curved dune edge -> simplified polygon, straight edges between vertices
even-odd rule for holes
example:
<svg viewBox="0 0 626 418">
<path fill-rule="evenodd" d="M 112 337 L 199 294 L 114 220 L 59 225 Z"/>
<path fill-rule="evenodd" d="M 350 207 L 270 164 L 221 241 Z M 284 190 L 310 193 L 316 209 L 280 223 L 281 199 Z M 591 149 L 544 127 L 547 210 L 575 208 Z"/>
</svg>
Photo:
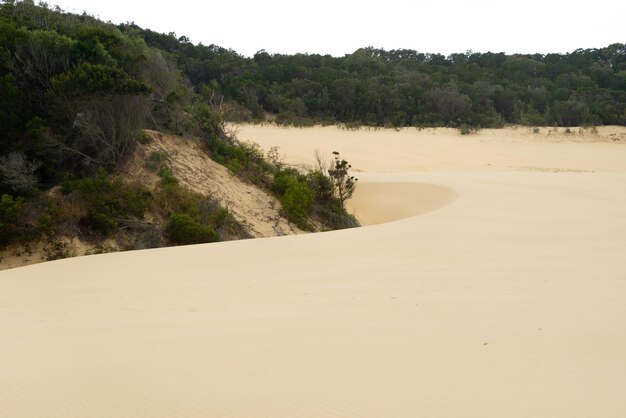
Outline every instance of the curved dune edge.
<svg viewBox="0 0 626 418">
<path fill-rule="evenodd" d="M 458 198 L 458 194 L 452 189 L 434 184 L 407 182 L 386 182 L 382 183 L 370 182 L 360 182 L 351 200 L 346 203 L 347 209 L 357 217 L 363 226 L 375 225 L 404 219 L 433 211 L 443 207 L 453 202 Z"/>
</svg>

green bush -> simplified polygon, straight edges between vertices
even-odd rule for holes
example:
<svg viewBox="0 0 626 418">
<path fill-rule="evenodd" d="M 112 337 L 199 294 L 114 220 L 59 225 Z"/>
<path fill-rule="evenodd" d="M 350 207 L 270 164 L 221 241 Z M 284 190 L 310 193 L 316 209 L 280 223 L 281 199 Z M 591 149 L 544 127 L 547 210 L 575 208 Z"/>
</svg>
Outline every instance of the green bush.
<svg viewBox="0 0 626 418">
<path fill-rule="evenodd" d="M 211 227 L 202 226 L 187 215 L 183 214 L 173 214 L 170 218 L 166 228 L 166 234 L 169 240 L 174 243 L 183 245 L 205 243 L 217 241 L 218 235 L 216 231 Z"/>
<path fill-rule="evenodd" d="M 280 196 L 284 195 L 287 189 L 295 182 L 299 182 L 299 173 L 294 169 L 286 169 L 282 170 L 279 170 L 274 176 L 271 188 L 273 192 Z"/>
<path fill-rule="evenodd" d="M 231 142 L 226 139 L 219 138 L 215 138 L 211 141 L 207 141 L 206 143 L 213 160 L 227 167 L 233 173 L 239 177 L 254 184 L 260 185 L 265 183 L 267 175 L 275 169 L 266 159 L 262 149 L 258 144 L 250 142 Z"/>
<path fill-rule="evenodd" d="M 287 188 L 281 200 L 282 207 L 288 219 L 296 224 L 300 228 L 304 230 L 310 229 L 308 218 L 309 213 L 315 200 L 315 194 L 305 182 L 293 181 Z"/>
<path fill-rule="evenodd" d="M 314 191 L 316 196 L 316 200 L 320 203 L 326 203 L 331 201 L 335 193 L 335 186 L 331 178 L 323 173 L 321 169 L 317 169 L 308 173 L 307 177 L 307 181 L 310 188 Z"/>
<path fill-rule="evenodd" d="M 84 208 L 86 215 L 80 219 L 80 223 L 96 232 L 108 235 L 116 230 L 120 219 L 129 218 L 142 218 L 153 201 L 152 193 L 139 184 L 127 183 L 120 179 L 110 179 L 102 169 L 96 176 L 66 182 L 64 186 L 64 192 L 76 191 L 78 195 L 78 204 Z"/>
<path fill-rule="evenodd" d="M 285 216 L 292 222 L 302 229 L 310 229 L 309 220 L 309 214 L 315 201 L 316 195 L 307 182 L 307 178 L 294 169 L 290 168 L 279 170 L 275 174 L 271 187 L 272 191 L 279 196 Z"/>
<path fill-rule="evenodd" d="M 174 185 L 178 185 L 178 180 L 173 174 L 170 168 L 164 165 L 162 165 L 159 170 L 158 174 L 161 180 L 161 184 L 165 186 Z"/>
<path fill-rule="evenodd" d="M 200 220 L 200 205 L 203 197 L 199 194 L 194 192 L 187 188 L 176 183 L 166 185 L 162 184 L 155 194 L 154 210 L 164 218 L 168 218 L 174 214 L 183 213 L 198 221 Z"/>
<path fill-rule="evenodd" d="M 118 222 L 114 215 L 114 211 L 109 208 L 95 208 L 88 211 L 87 215 L 80 220 L 81 224 L 105 235 L 108 235 L 116 230 L 118 226 Z"/>
<path fill-rule="evenodd" d="M 203 225 L 211 225 L 218 233 L 220 240 L 224 240 L 242 238 L 249 238 L 251 237 L 242 224 L 240 224 L 229 210 L 220 206 L 218 202 L 210 199 L 204 199 L 200 205 L 200 215 Z"/>
</svg>

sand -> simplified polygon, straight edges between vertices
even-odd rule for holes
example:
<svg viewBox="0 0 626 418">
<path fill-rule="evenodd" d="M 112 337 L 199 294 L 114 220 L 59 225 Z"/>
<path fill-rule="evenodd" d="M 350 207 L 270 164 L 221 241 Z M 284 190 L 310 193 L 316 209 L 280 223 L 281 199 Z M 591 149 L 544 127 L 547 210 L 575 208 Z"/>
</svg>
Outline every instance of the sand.
<svg viewBox="0 0 626 418">
<path fill-rule="evenodd" d="M 358 171 L 359 187 L 351 208 L 370 226 L 352 230 L 83 257 L 0 272 L 0 417 L 474 417 L 619 418 L 626 416 L 626 174 L 626 147 L 622 141 L 605 141 L 593 135 L 563 141 L 510 129 L 461 138 L 454 131 L 348 132 L 333 128 L 291 129 L 241 127 L 239 136 L 258 139 L 262 146 L 280 145 L 291 164 L 312 163 L 313 149 L 340 151 Z"/>
</svg>

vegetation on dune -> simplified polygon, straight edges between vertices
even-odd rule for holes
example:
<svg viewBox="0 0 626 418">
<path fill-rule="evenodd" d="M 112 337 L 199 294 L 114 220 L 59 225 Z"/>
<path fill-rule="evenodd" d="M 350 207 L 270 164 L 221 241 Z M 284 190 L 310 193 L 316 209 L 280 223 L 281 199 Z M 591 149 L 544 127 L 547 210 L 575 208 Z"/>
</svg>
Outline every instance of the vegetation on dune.
<svg viewBox="0 0 626 418">
<path fill-rule="evenodd" d="M 347 161 L 341 158 L 339 152 L 333 152 L 334 159 L 331 163 L 326 162 L 320 154 L 316 153 L 318 163 L 317 167 L 304 173 L 292 168 L 280 168 L 275 172 L 271 189 L 280 197 L 283 209 L 288 219 L 295 223 L 302 229 L 306 230 L 311 229 L 310 219 L 312 218 L 327 229 L 341 229 L 359 226 L 357 219 L 346 210 L 345 203 L 352 195 L 356 187 L 357 179 L 349 173 L 350 166 Z"/>
<path fill-rule="evenodd" d="M 209 226 L 203 226 L 199 224 L 189 216 L 184 214 L 176 214 L 171 216 L 166 228 L 166 232 L 170 240 L 177 244 L 192 244 L 205 243 L 217 241 L 218 236 L 215 230 Z"/>
</svg>

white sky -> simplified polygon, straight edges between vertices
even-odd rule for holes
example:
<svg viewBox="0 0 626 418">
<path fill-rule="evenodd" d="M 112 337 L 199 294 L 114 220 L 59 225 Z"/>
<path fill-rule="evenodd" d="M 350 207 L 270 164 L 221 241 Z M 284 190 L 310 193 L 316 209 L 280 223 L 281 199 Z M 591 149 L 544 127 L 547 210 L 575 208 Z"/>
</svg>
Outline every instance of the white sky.
<svg viewBox="0 0 626 418">
<path fill-rule="evenodd" d="M 279 0 L 231 0 L 207 1 L 177 0 L 173 1 L 117 0 L 84 1 L 78 0 L 49 0 L 50 5 L 58 5 L 65 10 L 81 13 L 85 11 L 102 19 L 118 23 L 134 21 L 139 26 L 157 31 L 188 36 L 193 43 L 213 44 L 232 49 L 245 56 L 251 56 L 257 51 L 263 49 L 270 53 L 316 53 L 342 56 L 362 47 L 371 46 L 392 49 L 404 48 L 447 55 L 455 51 L 526 53 L 570 52 L 578 48 L 600 48 L 616 42 L 626 43 L 626 0 L 591 0 L 583 1 L 519 0 L 514 2 L 490 0 L 421 0 L 416 1 L 394 0 L 371 1 L 313 0 L 306 2 Z"/>
</svg>

